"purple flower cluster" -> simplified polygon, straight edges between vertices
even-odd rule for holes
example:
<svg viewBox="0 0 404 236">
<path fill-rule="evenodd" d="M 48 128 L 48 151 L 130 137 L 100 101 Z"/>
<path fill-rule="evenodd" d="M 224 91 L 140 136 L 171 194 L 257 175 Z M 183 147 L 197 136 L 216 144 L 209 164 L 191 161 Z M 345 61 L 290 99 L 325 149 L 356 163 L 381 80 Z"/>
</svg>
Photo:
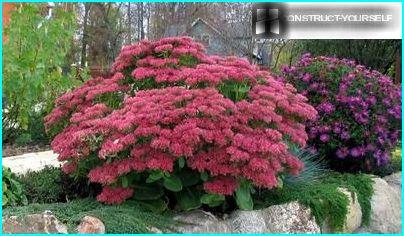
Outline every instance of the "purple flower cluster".
<svg viewBox="0 0 404 236">
<path fill-rule="evenodd" d="M 307 97 L 309 101 L 318 111 L 318 117 L 316 121 L 309 121 L 306 126 L 312 148 L 320 153 L 339 159 L 345 159 L 354 160 L 358 163 L 367 163 L 371 160 L 371 166 L 380 166 L 389 162 L 391 149 L 395 146 L 401 135 L 401 91 L 400 86 L 394 84 L 391 78 L 377 71 L 368 69 L 361 65 L 357 65 L 351 60 L 326 57 L 313 57 L 309 54 L 304 54 L 300 60 L 295 66 L 282 68 L 282 75 L 279 79 L 284 80 L 294 85 L 300 93 Z"/>
</svg>

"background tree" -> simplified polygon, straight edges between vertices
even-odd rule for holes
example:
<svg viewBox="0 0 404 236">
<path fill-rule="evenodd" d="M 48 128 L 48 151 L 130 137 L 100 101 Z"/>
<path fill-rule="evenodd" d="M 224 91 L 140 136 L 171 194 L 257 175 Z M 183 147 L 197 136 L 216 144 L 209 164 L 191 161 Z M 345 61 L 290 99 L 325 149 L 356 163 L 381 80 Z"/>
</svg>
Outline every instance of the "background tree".
<svg viewBox="0 0 404 236">
<path fill-rule="evenodd" d="M 30 134 L 34 133 L 39 135 L 44 134 L 42 125 L 34 132 L 27 132 L 32 129 L 43 123 L 41 118 L 53 107 L 53 100 L 63 92 L 72 87 L 76 81 L 69 80 L 67 75 L 62 69 L 66 61 L 66 56 L 71 45 L 76 24 L 73 11 L 65 11 L 62 4 L 56 5 L 52 11 L 46 11 L 46 4 L 18 4 L 16 10 L 12 13 L 10 24 L 5 29 L 5 35 L 9 38 L 3 45 L 3 116 L 2 120 L 3 140 L 7 141 L 19 137 L 27 141 L 31 139 Z"/>
</svg>

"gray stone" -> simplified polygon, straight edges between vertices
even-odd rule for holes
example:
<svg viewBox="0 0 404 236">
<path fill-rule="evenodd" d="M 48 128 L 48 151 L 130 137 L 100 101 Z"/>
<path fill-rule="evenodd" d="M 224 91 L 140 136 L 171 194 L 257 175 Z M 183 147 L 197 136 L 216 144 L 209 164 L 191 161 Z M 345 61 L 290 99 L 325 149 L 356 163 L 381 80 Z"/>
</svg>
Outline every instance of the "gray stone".
<svg viewBox="0 0 404 236">
<path fill-rule="evenodd" d="M 389 185 L 396 188 L 401 192 L 402 186 L 402 172 L 397 172 L 383 178 Z"/>
<path fill-rule="evenodd" d="M 267 232 L 276 233 L 320 233 L 320 228 L 315 221 L 315 217 L 311 215 L 311 210 L 295 201 L 285 204 L 272 206 L 262 210 L 261 211 L 264 217 L 267 229 Z"/>
<path fill-rule="evenodd" d="M 149 232 L 148 233 L 160 234 L 165 233 L 163 231 L 155 227 L 149 227 L 148 230 Z"/>
<path fill-rule="evenodd" d="M 105 232 L 105 226 L 101 220 L 95 217 L 90 216 L 86 216 L 84 217 L 83 217 L 77 229 L 78 233 L 81 234 L 104 234 Z"/>
<path fill-rule="evenodd" d="M 384 179 L 378 178 L 373 178 L 374 183 L 373 184 L 374 193 L 371 200 L 371 214 L 370 221 L 369 225 L 358 230 L 358 231 L 362 232 L 379 233 L 401 233 L 402 221 L 401 214 L 402 210 L 401 199 L 401 187 L 399 188 L 397 187 L 399 181 L 402 179 L 398 179 L 399 174 L 395 174 L 397 175 L 385 177 Z M 387 179 L 391 184 L 386 181 Z"/>
<path fill-rule="evenodd" d="M 68 234 L 66 225 L 60 223 L 58 219 L 50 211 L 46 211 L 41 214 L 33 214 L 19 217 L 11 216 L 2 220 L 3 233 L 37 233 L 58 234 Z"/>
<path fill-rule="evenodd" d="M 208 212 L 205 212 L 201 210 L 197 210 L 189 212 L 181 213 L 173 218 L 180 224 L 176 230 L 180 233 L 229 233 L 229 229 L 225 222 L 218 220 L 215 216 Z"/>
<path fill-rule="evenodd" d="M 263 233 L 267 232 L 266 224 L 263 216 L 261 211 L 244 211 L 238 210 L 234 212 L 233 212 L 227 222 L 230 227 L 230 231 L 233 233 Z"/>
<path fill-rule="evenodd" d="M 220 220 L 218 219 L 210 213 L 198 210 L 177 215 L 174 219 L 182 223 L 177 229 L 178 232 L 183 233 L 320 233 L 320 227 L 316 224 L 315 219 L 311 214 L 311 211 L 297 202 L 292 202 L 286 204 L 273 206 L 260 210 L 244 211 L 238 210 L 234 212 L 225 220 Z"/>
</svg>

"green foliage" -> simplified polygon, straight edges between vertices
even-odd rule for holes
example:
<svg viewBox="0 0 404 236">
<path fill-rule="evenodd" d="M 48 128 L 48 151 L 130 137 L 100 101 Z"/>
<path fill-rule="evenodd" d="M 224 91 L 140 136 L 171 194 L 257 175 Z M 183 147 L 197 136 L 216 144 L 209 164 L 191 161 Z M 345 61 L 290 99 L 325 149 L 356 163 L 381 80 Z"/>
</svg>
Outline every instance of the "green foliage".
<svg viewBox="0 0 404 236">
<path fill-rule="evenodd" d="M 395 149 L 392 153 L 391 158 L 391 165 L 393 166 L 394 170 L 394 172 L 397 172 L 402 170 L 402 152 L 401 145 Z"/>
<path fill-rule="evenodd" d="M 35 111 L 35 109 L 31 111 L 30 111 L 26 130 L 16 130 L 14 143 L 20 146 L 24 146 L 33 143 L 37 144 L 40 143 L 49 143 L 49 139 L 45 132 L 45 128 L 44 124 L 43 119 L 46 114 L 45 111 Z"/>
<path fill-rule="evenodd" d="M 97 185 L 92 184 L 88 184 L 87 180 L 83 178 L 73 178 L 63 173 L 59 168 L 46 165 L 44 169 L 37 171 L 30 171 L 19 177 L 23 188 L 23 192 L 26 194 L 29 203 L 51 203 L 68 201 L 69 199 L 82 198 L 90 196 L 95 196 L 98 192 Z"/>
<path fill-rule="evenodd" d="M 195 191 L 194 189 L 190 188 L 186 188 L 185 190 L 175 194 L 178 204 L 179 208 L 183 210 L 187 211 L 200 208 L 203 202 L 201 201 L 200 196 L 201 195 L 200 191 Z"/>
<path fill-rule="evenodd" d="M 251 196 L 251 191 L 253 191 L 253 188 L 250 182 L 249 182 L 245 180 L 243 181 L 241 181 L 240 184 L 239 188 L 236 190 L 235 194 L 236 202 L 240 209 L 245 210 L 252 210 L 254 205 L 253 200 Z"/>
<path fill-rule="evenodd" d="M 310 208 L 318 224 L 321 225 L 327 220 L 329 222 L 331 229 L 335 232 L 341 231 L 344 225 L 346 216 L 348 212 L 348 205 L 349 201 L 346 195 L 337 189 L 343 187 L 351 191 L 356 193 L 363 212 L 362 220 L 365 224 L 369 222 L 371 209 L 370 201 L 373 193 L 371 176 L 365 175 L 359 175 L 332 173 L 327 176 L 318 182 L 295 185 L 286 185 L 282 188 L 265 191 L 255 196 L 256 205 L 260 207 L 266 207 L 272 205 L 287 203 L 293 201 L 298 201 L 302 204 Z"/>
<path fill-rule="evenodd" d="M 57 202 L 63 194 L 63 187 L 60 183 L 61 176 L 61 172 L 59 168 L 47 166 L 43 170 L 39 171 L 30 171 L 20 177 L 22 183 L 24 187 L 24 191 L 27 195 L 30 203 L 48 203 Z"/>
<path fill-rule="evenodd" d="M 201 198 L 201 203 L 208 205 L 210 207 L 216 207 L 220 205 L 225 201 L 225 197 L 224 195 L 212 194 L 203 194 Z"/>
<path fill-rule="evenodd" d="M 345 222 L 345 217 L 348 212 L 347 205 L 348 207 L 348 199 L 343 193 L 337 190 L 338 185 L 330 184 L 312 184 L 314 185 L 298 186 L 293 188 L 287 187 L 266 193 L 264 200 L 269 205 L 281 204 L 293 201 L 298 201 L 302 204 L 310 207 L 312 212 L 315 217 L 318 224 L 322 225 L 327 218 L 330 220 L 330 227 L 334 230 L 338 231 L 341 230 Z"/>
<path fill-rule="evenodd" d="M 172 229 L 177 223 L 173 221 L 172 217 L 167 214 L 157 214 L 150 211 L 136 201 L 128 201 L 121 205 L 114 206 L 104 205 L 92 199 L 87 198 L 87 199 L 76 200 L 66 203 L 40 204 L 33 204 L 23 207 L 7 208 L 3 210 L 3 217 L 12 215 L 21 216 L 28 214 L 40 213 L 46 210 L 52 211 L 60 221 L 68 226 L 69 233 L 77 233 L 77 226 L 83 216 L 93 216 L 99 218 L 105 225 L 106 229 L 106 233 L 148 233 L 152 227 L 165 231 Z"/>
<path fill-rule="evenodd" d="M 17 176 L 13 173 L 12 173 L 10 169 L 6 167 L 2 167 L 2 192 L 3 190 L 2 199 L 2 207 L 9 206 L 25 205 L 28 203 L 27 198 L 23 191 L 23 187 Z"/>
<path fill-rule="evenodd" d="M 338 185 L 346 188 L 350 191 L 357 193 L 359 203 L 360 203 L 362 211 L 362 221 L 364 224 L 368 224 L 370 219 L 371 209 L 371 205 L 370 201 L 373 194 L 373 187 L 372 185 L 373 181 L 369 175 L 361 174 L 357 175 L 351 174 L 342 174 L 332 173 L 329 177 L 324 179 L 323 183 L 337 184 Z"/>
<path fill-rule="evenodd" d="M 240 101 L 247 98 L 248 91 L 250 90 L 250 86 L 247 79 L 241 82 L 240 82 L 232 80 L 229 80 L 219 85 L 218 89 L 220 92 L 222 94 L 233 101 Z"/>
<path fill-rule="evenodd" d="M 134 196 L 135 199 L 140 200 L 155 200 L 160 198 L 163 196 L 164 192 L 162 187 L 154 185 L 150 185 L 144 184 L 142 185 L 138 185 L 137 188 L 137 194 L 135 195 Z"/>
<path fill-rule="evenodd" d="M 190 67 L 195 67 L 198 63 L 199 62 L 197 58 L 191 55 L 181 55 L 179 59 L 179 63 L 181 66 Z"/>
<path fill-rule="evenodd" d="M 164 187 L 171 191 L 176 192 L 178 192 L 182 190 L 182 183 L 180 178 L 179 178 L 173 174 L 171 174 L 171 175 L 163 177 L 163 183 Z"/>
<path fill-rule="evenodd" d="M 33 112 L 42 114 L 45 112 L 49 112 L 53 105 L 54 99 L 62 93 L 71 88 L 75 84 L 62 71 L 62 67 L 64 63 L 65 56 L 70 46 L 74 31 L 75 23 L 74 13 L 64 11 L 56 7 L 53 16 L 50 20 L 46 20 L 41 13 L 42 4 L 31 4 L 28 3 L 19 5 L 17 10 L 13 12 L 9 26 L 3 30 L 8 39 L 3 45 L 3 106 L 6 110 L 3 113 L 3 140 L 11 141 L 21 130 L 26 131 L 36 128 L 29 125 L 37 125 L 37 122 L 30 122 L 30 118 Z M 25 142 L 29 141 L 26 135 L 19 138 Z"/>
<path fill-rule="evenodd" d="M 22 134 L 18 136 L 15 140 L 15 143 L 18 145 L 22 146 L 27 144 L 31 142 L 32 141 L 31 134 L 27 133 L 22 133 Z"/>
</svg>

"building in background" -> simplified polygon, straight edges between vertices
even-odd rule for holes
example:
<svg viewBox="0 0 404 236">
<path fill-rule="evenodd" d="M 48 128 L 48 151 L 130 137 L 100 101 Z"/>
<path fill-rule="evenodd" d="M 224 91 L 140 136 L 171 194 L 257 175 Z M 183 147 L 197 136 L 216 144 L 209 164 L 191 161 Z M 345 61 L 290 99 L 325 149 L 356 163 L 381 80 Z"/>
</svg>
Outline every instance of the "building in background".
<svg viewBox="0 0 404 236">
<path fill-rule="evenodd" d="M 271 53 L 265 41 L 254 41 L 251 36 L 251 26 L 248 24 L 239 24 L 241 23 L 233 24 L 229 23 L 226 27 L 230 30 L 220 30 L 211 23 L 198 17 L 191 25 L 177 24 L 168 26 L 164 34 L 165 37 L 182 36 L 186 35 L 201 43 L 205 46 L 207 54 L 212 55 L 227 56 L 232 55 L 249 59 L 254 63 L 264 66 L 270 65 L 270 58 Z"/>
</svg>

